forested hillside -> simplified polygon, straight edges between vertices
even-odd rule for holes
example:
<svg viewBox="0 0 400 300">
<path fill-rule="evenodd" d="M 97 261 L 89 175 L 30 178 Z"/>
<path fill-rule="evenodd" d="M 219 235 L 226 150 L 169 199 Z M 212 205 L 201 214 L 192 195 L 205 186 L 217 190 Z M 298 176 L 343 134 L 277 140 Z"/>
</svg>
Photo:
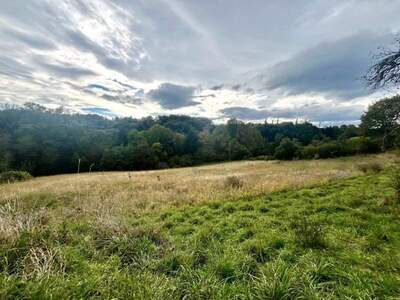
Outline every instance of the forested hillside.
<svg viewBox="0 0 400 300">
<path fill-rule="evenodd" d="M 266 123 L 258 124 L 246 123 L 233 119 L 222 125 L 217 125 L 208 119 L 177 115 L 150 117 L 140 119 L 126 118 L 109 119 L 96 115 L 66 114 L 61 109 L 50 110 L 35 104 L 29 104 L 19 108 L 8 108 L 0 111 L 0 171 L 15 170 L 25 170 L 36 176 L 63 173 L 77 172 L 79 166 L 80 172 L 115 170 L 141 170 L 185 166 L 213 162 L 254 158 L 261 159 L 283 159 L 288 160 L 300 158 L 310 159 L 343 156 L 364 153 L 374 153 L 391 148 L 397 144 L 398 110 L 398 96 L 375 103 L 362 118 L 361 126 L 347 125 L 320 128 L 310 123 Z M 394 121 L 390 124 L 386 121 L 391 110 Z"/>
</svg>

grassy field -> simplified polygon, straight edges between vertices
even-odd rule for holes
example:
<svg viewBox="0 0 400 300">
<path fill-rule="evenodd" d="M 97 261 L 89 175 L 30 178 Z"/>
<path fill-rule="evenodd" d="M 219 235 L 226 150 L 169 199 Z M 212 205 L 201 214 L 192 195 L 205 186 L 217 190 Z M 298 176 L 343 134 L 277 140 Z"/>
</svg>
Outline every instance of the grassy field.
<svg viewBox="0 0 400 300">
<path fill-rule="evenodd" d="M 147 172 L 125 172 L 64 175 L 38 178 L 26 182 L 0 185 L 0 298 L 27 298 L 48 299 L 71 298 L 140 299 L 394 299 L 400 299 L 400 205 L 395 203 L 395 192 L 391 183 L 391 166 L 398 163 L 394 154 L 314 161 L 272 162 L 255 161 L 226 163 L 199 167 Z M 360 164 L 377 161 L 385 168 L 381 171 L 364 173 L 359 170 Z"/>
</svg>

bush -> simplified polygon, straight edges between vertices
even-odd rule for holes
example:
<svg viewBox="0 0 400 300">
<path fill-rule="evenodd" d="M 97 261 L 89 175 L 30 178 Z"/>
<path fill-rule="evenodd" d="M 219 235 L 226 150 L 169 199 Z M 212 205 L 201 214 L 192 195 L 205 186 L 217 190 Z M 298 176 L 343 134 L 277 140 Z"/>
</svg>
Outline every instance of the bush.
<svg viewBox="0 0 400 300">
<path fill-rule="evenodd" d="M 357 168 L 364 173 L 372 172 L 373 173 L 379 173 L 383 169 L 382 165 L 378 162 L 364 162 L 366 163 L 361 163 L 357 164 Z"/>
<path fill-rule="evenodd" d="M 367 137 L 363 137 L 362 139 L 361 137 L 361 142 L 359 146 L 358 153 L 365 153 L 363 154 L 370 153 L 377 153 L 381 151 L 381 141 L 377 139 L 372 139 Z"/>
<path fill-rule="evenodd" d="M 224 183 L 225 187 L 230 188 L 241 188 L 243 185 L 243 181 L 237 176 L 230 176 L 226 178 Z"/>
<path fill-rule="evenodd" d="M 279 145 L 275 150 L 274 157 L 275 159 L 286 160 L 291 160 L 298 157 L 300 153 L 301 149 L 301 146 L 295 141 L 288 139 L 290 138 L 285 138 L 283 139 L 282 139 Z"/>
<path fill-rule="evenodd" d="M 3 183 L 11 183 L 19 181 L 24 181 L 32 178 L 32 177 L 28 172 L 24 171 L 8 171 L 6 172 L 0 173 L 0 184 Z"/>
<path fill-rule="evenodd" d="M 302 158 L 307 159 L 317 159 L 319 158 L 318 147 L 313 145 L 309 145 L 305 147 L 304 147 L 302 151 Z"/>
<path fill-rule="evenodd" d="M 322 144 L 322 145 L 318 147 L 318 157 L 321 158 L 333 158 L 347 155 L 348 153 L 340 143 L 333 142 L 331 143 Z"/>
</svg>

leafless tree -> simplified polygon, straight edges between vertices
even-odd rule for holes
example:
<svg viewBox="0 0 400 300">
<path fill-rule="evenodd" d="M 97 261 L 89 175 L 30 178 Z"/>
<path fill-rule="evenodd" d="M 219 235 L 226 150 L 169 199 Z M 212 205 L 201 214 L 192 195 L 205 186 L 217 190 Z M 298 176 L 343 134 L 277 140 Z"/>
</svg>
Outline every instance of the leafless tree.
<svg viewBox="0 0 400 300">
<path fill-rule="evenodd" d="M 400 87 L 400 38 L 397 38 L 395 42 L 395 46 L 390 49 L 386 48 L 380 48 L 380 53 L 375 56 L 376 62 L 369 69 L 365 77 L 367 84 L 374 89 L 385 87 Z"/>
</svg>

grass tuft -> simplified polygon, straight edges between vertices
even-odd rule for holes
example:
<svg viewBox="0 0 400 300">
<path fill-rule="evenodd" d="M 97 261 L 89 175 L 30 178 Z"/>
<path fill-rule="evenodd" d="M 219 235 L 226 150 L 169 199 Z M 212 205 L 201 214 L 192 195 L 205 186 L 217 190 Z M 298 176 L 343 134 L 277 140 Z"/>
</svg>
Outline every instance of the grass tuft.
<svg viewBox="0 0 400 300">
<path fill-rule="evenodd" d="M 226 179 L 224 181 L 224 185 L 227 189 L 228 188 L 238 189 L 243 187 L 243 181 L 237 176 L 228 176 L 230 177 L 226 177 Z"/>
<path fill-rule="evenodd" d="M 383 169 L 383 167 L 381 163 L 374 161 L 370 161 L 372 162 L 364 162 L 357 164 L 357 168 L 364 173 L 372 172 L 373 173 L 378 173 L 382 171 Z"/>
<path fill-rule="evenodd" d="M 319 222 L 306 217 L 300 217 L 291 223 L 291 227 L 292 227 L 295 235 L 296 241 L 302 246 L 306 248 L 325 248 L 326 246 L 325 229 L 323 225 Z"/>
</svg>

